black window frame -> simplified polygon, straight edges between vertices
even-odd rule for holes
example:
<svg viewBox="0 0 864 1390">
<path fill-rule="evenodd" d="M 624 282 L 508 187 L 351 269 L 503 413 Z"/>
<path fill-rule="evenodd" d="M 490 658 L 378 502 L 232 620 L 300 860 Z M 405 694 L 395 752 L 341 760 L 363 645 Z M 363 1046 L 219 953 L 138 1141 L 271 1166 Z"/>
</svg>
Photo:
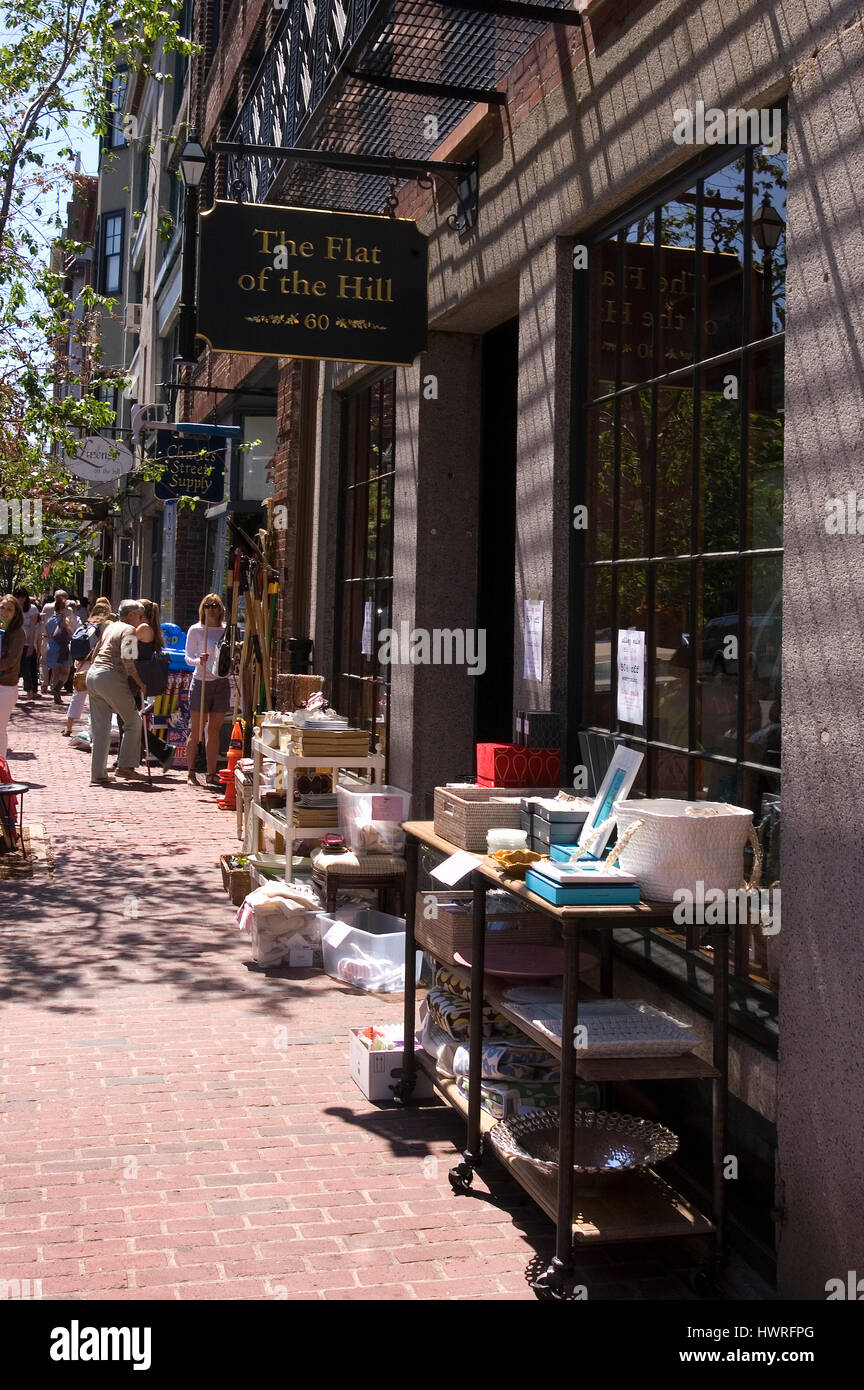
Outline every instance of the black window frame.
<svg viewBox="0 0 864 1390">
<path fill-rule="evenodd" d="M 107 86 L 107 99 L 109 114 L 107 133 L 104 142 L 104 148 L 111 151 L 123 148 L 127 145 L 126 135 L 122 128 L 121 116 L 129 74 L 127 68 L 117 68 L 112 74 Z M 115 84 L 119 84 L 116 97 L 115 96 Z"/>
<path fill-rule="evenodd" d="M 103 213 L 101 224 L 100 247 L 100 279 L 101 293 L 112 296 L 123 295 L 123 264 L 126 242 L 126 215 L 124 209 L 117 209 Z M 107 249 L 109 223 L 119 218 L 120 228 L 120 238 L 119 251 L 109 253 Z M 116 288 L 109 288 L 108 279 L 108 262 L 116 256 L 118 263 L 118 282 Z"/>
<path fill-rule="evenodd" d="M 388 366 L 364 379 L 361 385 L 341 395 L 340 458 L 337 537 L 339 546 L 334 611 L 333 649 L 334 702 L 338 711 L 356 719 L 354 710 L 363 704 L 362 686 L 371 684 L 376 692 L 372 701 L 372 717 L 361 722 L 368 728 L 374 744 L 380 737 L 385 755 L 389 758 L 389 740 L 391 697 L 390 665 L 381 665 L 378 659 L 379 608 L 389 615 L 387 625 L 392 625 L 392 613 L 396 455 L 396 369 Z M 350 412 L 360 412 L 362 398 L 367 397 L 369 407 L 368 422 L 372 420 L 372 407 L 378 395 L 377 420 L 380 440 L 386 415 L 384 400 L 385 389 L 390 394 L 392 458 L 390 468 L 376 473 L 374 482 L 390 479 L 389 558 L 388 573 L 379 572 L 383 530 L 379 506 L 376 518 L 374 574 L 357 575 L 346 573 L 346 548 L 352 544 L 361 488 L 365 489 L 368 545 L 369 488 L 370 476 L 358 480 L 352 473 L 351 443 L 358 444 L 356 429 L 351 429 Z M 361 634 L 352 628 L 348 652 L 343 641 L 343 623 L 347 605 L 350 614 L 353 591 L 360 586 L 364 603 L 371 598 L 373 605 L 373 655 L 367 656 L 353 652 Z M 385 702 L 384 728 L 375 721 L 375 712 L 382 695 Z M 352 669 L 355 656 L 359 656 L 359 668 Z"/>
<path fill-rule="evenodd" d="M 743 750 L 745 682 L 739 671 L 737 686 L 737 748 L 733 757 L 694 746 L 696 685 L 699 671 L 700 637 L 696 625 L 697 595 L 693 581 L 698 563 L 726 558 L 738 565 L 738 593 L 742 595 L 744 565 L 754 560 L 779 558 L 782 579 L 783 545 L 743 548 L 748 479 L 745 455 L 739 456 L 739 516 L 738 547 L 726 553 L 694 546 L 699 486 L 699 420 L 695 421 L 690 455 L 693 502 L 690 524 L 691 548 L 686 556 L 665 556 L 653 550 L 653 526 L 650 521 L 644 555 L 622 557 L 613 547 L 610 559 L 589 558 L 585 532 L 571 528 L 570 558 L 571 630 L 575 639 L 569 643 L 568 765 L 575 768 L 582 762 L 577 731 L 584 729 L 622 739 L 646 756 L 639 782 L 645 783 L 649 761 L 661 749 L 687 758 L 687 794 L 647 790 L 648 795 L 697 795 L 694 782 L 699 761 L 733 767 L 739 788 L 749 773 L 771 778 L 778 793 L 781 788 L 780 767 L 747 759 Z M 634 563 L 646 568 L 646 651 L 653 651 L 655 608 L 652 575 L 659 565 L 674 560 L 689 564 L 689 627 L 693 649 L 689 695 L 687 749 L 658 740 L 652 721 L 652 673 L 646 673 L 644 725 L 640 733 L 622 728 L 617 718 L 617 668 L 615 635 L 618 630 L 613 584 L 611 609 L 609 723 L 604 726 L 584 720 L 586 663 L 595 659 L 586 634 L 590 572 Z M 711 176 L 744 159 L 742 226 L 745 268 L 740 342 L 715 358 L 699 355 L 696 329 L 693 361 L 674 372 L 659 371 L 659 353 L 655 345 L 651 374 L 642 381 L 623 385 L 619 379 L 608 396 L 589 398 L 589 334 L 596 329 L 589 317 L 590 271 L 574 270 L 572 303 L 573 391 L 571 458 L 571 509 L 591 503 L 589 412 L 601 400 L 617 401 L 628 392 L 661 390 L 663 382 L 690 373 L 695 384 L 707 361 L 714 367 L 725 360 L 741 362 L 742 432 L 745 424 L 750 358 L 778 345 L 785 355 L 785 326 L 763 338 L 748 338 L 747 269 L 752 251 L 752 212 L 755 205 L 754 155 L 761 145 L 729 145 L 695 158 L 634 203 L 587 233 L 573 238 L 573 245 L 587 246 L 589 265 L 603 244 L 645 218 L 654 218 L 654 272 L 660 255 L 659 219 L 662 207 L 699 185 L 697 228 L 702 227 L 702 192 Z M 764 1045 L 776 1044 L 776 991 L 750 979 L 740 953 L 736 970 L 747 990 L 757 993 L 768 1012 L 767 1029 L 757 1024 L 755 1034 Z M 654 952 L 655 968 L 671 942 L 653 930 L 648 935 L 664 948 Z M 620 470 L 616 447 L 613 483 L 616 502 Z M 688 934 L 686 950 L 698 948 L 698 930 Z M 654 286 L 655 322 L 659 322 L 659 289 Z M 697 287 L 695 311 L 698 320 L 700 305 Z M 784 135 L 787 129 L 786 111 L 782 106 Z M 650 505 L 654 506 L 652 469 Z"/>
</svg>

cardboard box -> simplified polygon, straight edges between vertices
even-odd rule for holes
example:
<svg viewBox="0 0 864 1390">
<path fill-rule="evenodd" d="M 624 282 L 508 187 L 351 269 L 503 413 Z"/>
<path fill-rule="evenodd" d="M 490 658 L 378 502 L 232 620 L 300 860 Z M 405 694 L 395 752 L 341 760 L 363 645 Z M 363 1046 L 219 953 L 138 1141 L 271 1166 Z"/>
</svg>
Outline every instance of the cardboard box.
<svg viewBox="0 0 864 1390">
<path fill-rule="evenodd" d="M 370 1101 L 392 1101 L 394 1097 L 391 1088 L 400 1079 L 393 1074 L 403 1067 L 403 1050 L 376 1051 L 367 1046 L 361 1037 L 361 1027 L 349 1028 L 349 1065 L 351 1078 Z M 417 1099 L 428 1099 L 434 1096 L 431 1079 L 418 1067 L 415 1087 L 411 1097 Z"/>
<path fill-rule="evenodd" d="M 560 753 L 558 749 L 531 749 L 513 744 L 478 743 L 476 747 L 477 757 L 477 781 L 479 786 L 494 787 L 520 787 L 524 788 L 557 786 L 560 781 Z"/>
</svg>

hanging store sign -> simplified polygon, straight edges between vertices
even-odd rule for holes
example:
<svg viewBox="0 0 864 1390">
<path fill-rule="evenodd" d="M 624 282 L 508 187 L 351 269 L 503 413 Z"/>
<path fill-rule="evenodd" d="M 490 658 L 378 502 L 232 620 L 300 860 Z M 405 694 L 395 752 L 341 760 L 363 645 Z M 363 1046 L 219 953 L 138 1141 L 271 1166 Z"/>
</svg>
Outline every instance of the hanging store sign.
<svg viewBox="0 0 864 1390">
<path fill-rule="evenodd" d="M 91 436 L 84 440 L 78 450 L 65 456 L 65 468 L 74 475 L 93 482 L 112 481 L 130 472 L 133 467 L 133 456 L 128 447 L 120 441 L 107 439 L 97 436 Z"/>
<path fill-rule="evenodd" d="M 188 497 L 210 502 L 223 501 L 226 439 L 219 435 L 185 435 L 169 430 L 158 430 L 156 434 L 156 461 L 164 466 L 161 477 L 155 484 L 155 496 L 163 500 L 175 500 L 181 497 Z"/>
<path fill-rule="evenodd" d="M 214 351 L 234 351 L 266 355 L 396 365 L 409 365 L 427 345 L 427 239 L 412 221 L 376 216 L 219 201 L 200 218 L 198 332 Z"/>
</svg>

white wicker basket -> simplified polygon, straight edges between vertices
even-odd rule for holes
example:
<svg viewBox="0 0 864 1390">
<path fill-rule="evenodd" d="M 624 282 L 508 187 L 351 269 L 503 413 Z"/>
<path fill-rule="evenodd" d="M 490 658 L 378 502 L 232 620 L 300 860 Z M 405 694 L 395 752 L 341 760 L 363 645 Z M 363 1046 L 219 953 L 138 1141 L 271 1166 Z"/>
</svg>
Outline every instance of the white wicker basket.
<svg viewBox="0 0 864 1390">
<path fill-rule="evenodd" d="M 688 802 L 670 799 L 616 800 L 613 808 L 618 828 L 620 853 L 612 852 L 622 869 L 636 876 L 645 899 L 660 903 L 672 903 L 676 892 L 686 890 L 695 895 L 700 881 L 704 889 L 737 889 L 744 883 L 744 851 L 752 832 L 752 812 L 744 808 L 705 801 Z"/>
</svg>

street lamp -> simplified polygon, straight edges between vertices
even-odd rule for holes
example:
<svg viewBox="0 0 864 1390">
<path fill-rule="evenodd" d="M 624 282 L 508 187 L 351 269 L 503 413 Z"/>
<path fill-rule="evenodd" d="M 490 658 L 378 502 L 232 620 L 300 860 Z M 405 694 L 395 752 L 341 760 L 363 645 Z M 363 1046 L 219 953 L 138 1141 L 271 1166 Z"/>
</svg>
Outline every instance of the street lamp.
<svg viewBox="0 0 864 1390">
<path fill-rule="evenodd" d="M 773 205 L 766 190 L 761 204 L 754 214 L 752 220 L 752 238 L 763 254 L 763 292 L 766 304 L 766 321 L 769 335 L 773 328 L 773 256 L 785 227 L 785 223 L 781 215 Z"/>
<path fill-rule="evenodd" d="M 196 311 L 195 297 L 198 190 L 205 171 L 207 156 L 194 131 L 190 131 L 179 161 L 180 173 L 185 188 L 182 259 L 182 293 L 179 314 L 179 351 L 176 360 L 182 363 L 195 363 Z"/>
</svg>

